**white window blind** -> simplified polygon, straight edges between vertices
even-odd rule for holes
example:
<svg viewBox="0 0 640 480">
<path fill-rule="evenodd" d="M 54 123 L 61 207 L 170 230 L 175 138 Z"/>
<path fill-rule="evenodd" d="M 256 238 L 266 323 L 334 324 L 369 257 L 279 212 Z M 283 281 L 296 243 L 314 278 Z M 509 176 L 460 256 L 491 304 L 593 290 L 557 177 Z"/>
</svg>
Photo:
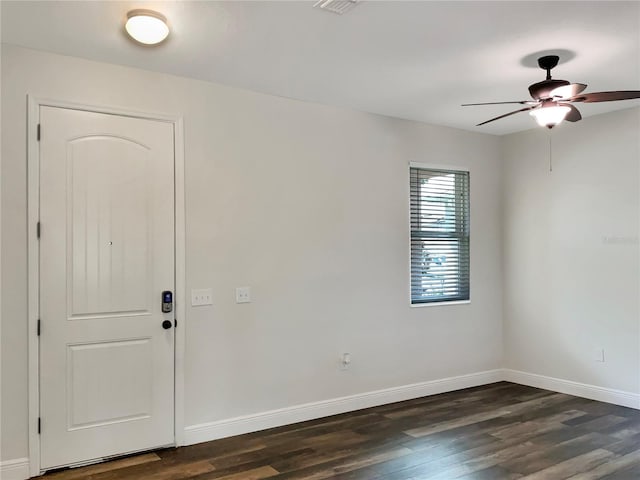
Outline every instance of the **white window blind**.
<svg viewBox="0 0 640 480">
<path fill-rule="evenodd" d="M 465 171 L 458 171 L 410 167 L 411 246 L 411 304 L 469 300 L 470 296 L 469 215 L 469 173 Z"/>
</svg>

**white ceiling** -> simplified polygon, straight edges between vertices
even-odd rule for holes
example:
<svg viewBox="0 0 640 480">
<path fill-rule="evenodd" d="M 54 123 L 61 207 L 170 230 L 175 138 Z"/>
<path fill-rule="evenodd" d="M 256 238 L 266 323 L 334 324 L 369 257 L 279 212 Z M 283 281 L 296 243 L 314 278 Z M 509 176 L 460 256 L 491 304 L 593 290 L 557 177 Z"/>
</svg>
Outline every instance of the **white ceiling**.
<svg viewBox="0 0 640 480">
<path fill-rule="evenodd" d="M 60 2 L 2 1 L 2 42 L 79 57 L 212 81 L 276 95 L 352 108 L 363 111 L 494 134 L 503 134 L 535 127 L 535 122 L 524 113 L 478 128 L 474 124 L 514 109 L 509 106 L 460 107 L 460 103 L 528 99 L 527 86 L 544 78 L 544 72 L 533 65 L 539 53 L 566 52 L 553 77 L 590 84 L 587 91 L 640 90 L 640 2 L 540 2 L 453 2 L 363 1 L 343 16 L 312 8 L 314 2 L 298 1 L 271 2 L 104 1 Z M 152 8 L 168 16 L 172 31 L 169 41 L 155 48 L 141 47 L 128 40 L 122 30 L 126 12 L 134 8 Z M 640 105 L 639 100 L 578 105 L 584 116 Z"/>
</svg>

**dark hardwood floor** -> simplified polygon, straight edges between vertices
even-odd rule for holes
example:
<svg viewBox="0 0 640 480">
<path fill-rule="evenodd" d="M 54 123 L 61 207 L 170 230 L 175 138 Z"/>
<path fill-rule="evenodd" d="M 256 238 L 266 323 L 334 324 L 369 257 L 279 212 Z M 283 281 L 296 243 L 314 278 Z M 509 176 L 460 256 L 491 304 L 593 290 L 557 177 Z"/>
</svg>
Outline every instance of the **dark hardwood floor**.
<svg viewBox="0 0 640 480">
<path fill-rule="evenodd" d="M 392 404 L 182 448 L 162 450 L 91 466 L 46 474 L 41 480 L 137 480 L 202 480 L 317 479 L 460 480 L 541 479 L 549 480 L 572 479 L 640 480 L 640 411 L 505 382 Z"/>
</svg>

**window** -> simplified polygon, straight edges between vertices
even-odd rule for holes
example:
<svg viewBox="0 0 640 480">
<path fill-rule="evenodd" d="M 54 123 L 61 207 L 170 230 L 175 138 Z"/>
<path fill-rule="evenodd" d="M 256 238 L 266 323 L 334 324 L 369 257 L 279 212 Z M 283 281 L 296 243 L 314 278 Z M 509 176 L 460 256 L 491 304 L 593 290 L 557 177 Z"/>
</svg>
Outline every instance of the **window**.
<svg viewBox="0 0 640 480">
<path fill-rule="evenodd" d="M 470 300 L 469 216 L 469 172 L 465 171 L 425 168 L 410 166 L 411 248 L 411 304 Z"/>
</svg>

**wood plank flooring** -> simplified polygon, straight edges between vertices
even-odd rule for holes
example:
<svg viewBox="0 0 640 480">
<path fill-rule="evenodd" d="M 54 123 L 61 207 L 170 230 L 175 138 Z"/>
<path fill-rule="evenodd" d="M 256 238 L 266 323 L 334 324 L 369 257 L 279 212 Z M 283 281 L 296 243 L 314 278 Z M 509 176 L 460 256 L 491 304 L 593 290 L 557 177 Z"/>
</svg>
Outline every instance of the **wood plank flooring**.
<svg viewBox="0 0 640 480">
<path fill-rule="evenodd" d="M 306 479 L 373 480 L 493 480 L 510 479 L 543 480 L 640 480 L 640 411 L 505 382 L 382 406 L 182 448 L 162 450 L 81 468 L 48 473 L 41 480 L 214 480 Z"/>
</svg>

